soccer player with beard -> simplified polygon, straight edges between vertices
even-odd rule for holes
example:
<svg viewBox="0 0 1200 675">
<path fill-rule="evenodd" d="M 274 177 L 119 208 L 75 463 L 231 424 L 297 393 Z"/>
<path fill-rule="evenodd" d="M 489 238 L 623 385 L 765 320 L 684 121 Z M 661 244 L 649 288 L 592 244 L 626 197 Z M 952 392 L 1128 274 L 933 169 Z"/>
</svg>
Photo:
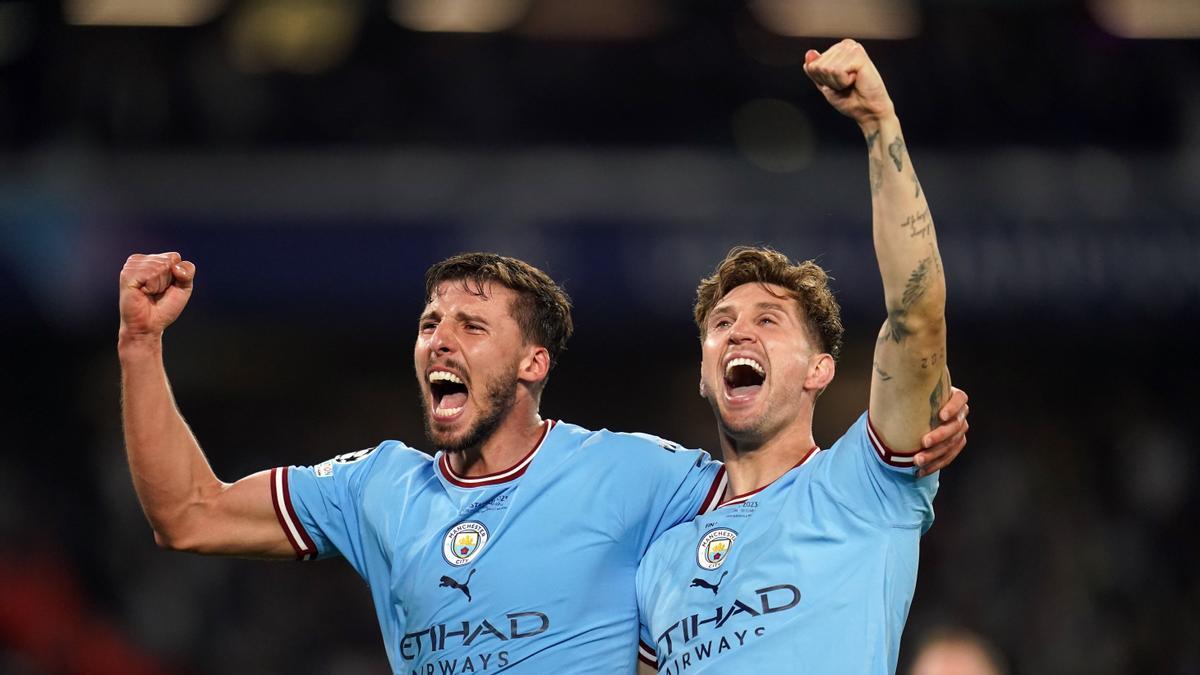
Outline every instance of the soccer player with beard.
<svg viewBox="0 0 1200 675">
<path fill-rule="evenodd" d="M 180 314 L 190 295 L 196 267 L 176 254 L 131 257 L 122 273 L 120 353 L 127 452 L 136 490 L 161 546 L 209 554 L 311 559 L 341 554 L 369 584 L 391 666 L 396 673 L 528 672 L 612 673 L 634 671 L 637 637 L 633 581 L 638 561 L 652 541 L 670 526 L 688 520 L 715 499 L 719 466 L 704 454 L 644 435 L 597 432 L 540 418 L 537 407 L 549 373 L 572 331 L 569 299 L 547 275 L 523 262 L 492 254 L 464 254 L 434 265 L 426 275 L 426 305 L 420 317 L 414 357 L 434 458 L 393 440 L 310 467 L 277 467 L 226 485 L 217 479 L 173 402 L 162 363 L 161 333 Z"/>
<path fill-rule="evenodd" d="M 436 264 L 426 274 L 426 304 L 419 321 L 414 357 L 430 443 L 440 451 L 432 457 L 394 441 L 336 457 L 317 466 L 273 468 L 228 484 L 217 479 L 173 401 L 162 360 L 162 333 L 181 314 L 194 286 L 195 264 L 172 253 L 131 256 L 121 274 L 119 354 L 122 366 L 123 416 L 128 457 L 136 491 L 161 546 L 207 554 L 309 559 L 341 555 L 368 581 L 392 669 L 397 673 L 426 675 L 509 671 L 527 673 L 633 673 L 637 640 L 637 609 L 633 590 L 638 561 L 658 535 L 712 506 L 723 488 L 721 467 L 703 454 L 648 435 L 598 432 L 540 418 L 538 408 L 548 375 L 572 331 L 568 297 L 546 274 L 518 260 L 491 254 L 464 254 Z M 942 412 L 948 422 L 926 436 L 930 468 L 952 460 L 963 446 L 965 396 L 957 395 Z"/>
<path fill-rule="evenodd" d="M 884 286 L 887 315 L 876 345 L 868 411 L 828 450 L 820 450 L 812 437 L 815 401 L 832 379 L 843 326 L 824 271 L 810 260 L 796 265 L 775 250 L 737 247 L 698 288 L 695 315 L 702 339 L 701 390 L 716 418 L 730 485 L 716 509 L 668 532 L 651 547 L 638 571 L 637 586 L 644 641 L 662 675 L 717 672 L 892 673 L 896 668 L 900 638 L 915 588 L 919 538 L 932 524 L 938 473 L 918 472 L 913 458 L 951 390 L 946 362 L 945 282 L 930 212 L 902 138 L 899 121 L 880 76 L 861 45 L 846 39 L 823 53 L 809 50 L 804 69 L 834 108 L 857 121 L 867 141 L 875 249 Z"/>
<path fill-rule="evenodd" d="M 121 275 L 119 354 L 122 366 L 123 416 L 128 457 L 136 491 L 161 547 L 202 553 L 272 558 L 343 556 L 368 582 L 392 667 L 398 673 L 526 672 L 631 673 L 635 665 L 637 611 L 632 585 L 638 562 L 655 537 L 712 506 L 723 487 L 721 468 L 705 455 L 650 436 L 589 430 L 539 417 L 538 406 L 549 373 L 572 331 L 569 300 L 547 275 L 521 261 L 490 254 L 464 254 L 434 265 L 426 274 L 426 306 L 420 318 L 414 356 L 430 443 L 441 451 L 432 457 L 392 440 L 312 466 L 277 468 L 227 484 L 217 479 L 175 405 L 162 362 L 162 333 L 181 314 L 194 286 L 195 264 L 172 253 L 130 256 Z M 963 444 L 965 396 L 959 395 L 943 411 L 948 422 L 927 436 L 930 467 L 954 459 Z"/>
</svg>

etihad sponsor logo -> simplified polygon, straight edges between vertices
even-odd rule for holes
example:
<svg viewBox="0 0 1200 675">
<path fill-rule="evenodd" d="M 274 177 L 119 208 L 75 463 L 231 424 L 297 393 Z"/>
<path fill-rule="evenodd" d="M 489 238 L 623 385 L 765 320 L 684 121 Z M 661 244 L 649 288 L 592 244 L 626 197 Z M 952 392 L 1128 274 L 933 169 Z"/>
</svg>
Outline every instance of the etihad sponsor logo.
<svg viewBox="0 0 1200 675">
<path fill-rule="evenodd" d="M 681 646 L 698 638 L 706 631 L 720 629 L 735 616 L 744 615 L 748 618 L 764 616 L 790 610 L 799 604 L 801 597 L 800 589 L 790 584 L 781 584 L 754 590 L 756 598 L 746 601 L 735 598 L 731 604 L 717 606 L 711 614 L 693 614 L 677 621 L 656 637 L 656 648 L 659 658 L 660 664 L 673 655 L 677 645 Z"/>
<path fill-rule="evenodd" d="M 702 536 L 697 549 L 697 565 L 706 570 L 714 570 L 722 566 L 728 557 L 731 548 L 738 535 L 736 531 L 728 528 L 717 528 L 707 532 Z"/>
<path fill-rule="evenodd" d="M 467 521 L 458 524 L 448 530 L 444 538 L 443 547 L 443 557 L 450 564 L 457 567 L 467 565 L 477 556 L 487 542 L 489 535 L 487 528 L 481 523 L 477 521 Z"/>
<path fill-rule="evenodd" d="M 421 664 L 409 670 L 410 675 L 456 675 L 472 673 L 490 672 L 494 669 L 504 669 L 510 664 L 509 652 L 503 650 L 498 652 L 470 655 L 462 657 L 443 659 L 429 663 Z"/>
<path fill-rule="evenodd" d="M 478 644 L 487 644 L 493 640 L 505 643 L 533 637 L 547 631 L 551 625 L 547 614 L 535 611 L 509 613 L 499 619 L 468 620 L 439 624 L 417 631 L 405 633 L 400 644 L 400 655 L 408 661 L 426 658 L 439 651 L 449 649 L 469 648 Z"/>
<path fill-rule="evenodd" d="M 677 675 L 694 666 L 701 666 L 705 659 L 742 647 L 753 637 L 762 637 L 766 631 L 765 627 L 759 626 L 752 629 L 735 631 L 730 635 L 722 636 L 718 639 L 712 639 L 692 645 L 686 650 L 676 655 L 671 655 L 664 659 L 660 658 L 657 667 L 660 675 Z"/>
</svg>

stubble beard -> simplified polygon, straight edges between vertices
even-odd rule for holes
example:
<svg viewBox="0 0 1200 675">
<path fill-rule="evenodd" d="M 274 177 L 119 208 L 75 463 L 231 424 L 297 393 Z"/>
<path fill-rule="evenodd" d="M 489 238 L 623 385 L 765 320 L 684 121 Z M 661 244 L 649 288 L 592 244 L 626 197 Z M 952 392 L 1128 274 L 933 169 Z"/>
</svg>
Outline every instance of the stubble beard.
<svg viewBox="0 0 1200 675">
<path fill-rule="evenodd" d="M 769 400 L 766 406 L 751 417 L 742 417 L 735 422 L 728 419 L 723 412 L 717 397 L 720 396 L 719 390 L 715 393 L 710 389 L 707 398 L 717 422 L 719 432 L 738 445 L 747 444 L 756 445 L 762 443 L 766 435 L 769 424 L 770 414 L 772 410 Z"/>
<path fill-rule="evenodd" d="M 502 374 L 486 383 L 484 400 L 486 404 L 469 428 L 457 440 L 449 433 L 437 433 L 433 427 L 433 415 L 428 396 L 422 395 L 422 402 L 424 410 L 424 422 L 426 438 L 434 448 L 449 453 L 456 453 L 482 446 L 496 431 L 515 405 L 518 380 L 515 369 L 510 373 Z"/>
</svg>

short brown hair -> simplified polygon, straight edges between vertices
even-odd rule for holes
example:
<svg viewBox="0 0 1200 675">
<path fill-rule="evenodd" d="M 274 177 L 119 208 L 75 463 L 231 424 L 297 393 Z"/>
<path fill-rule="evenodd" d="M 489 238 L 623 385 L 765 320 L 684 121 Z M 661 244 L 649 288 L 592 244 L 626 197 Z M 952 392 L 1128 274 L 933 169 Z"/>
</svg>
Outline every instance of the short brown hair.
<svg viewBox="0 0 1200 675">
<path fill-rule="evenodd" d="M 519 326 L 526 341 L 545 347 L 549 353 L 551 369 L 556 364 L 559 354 L 566 349 L 566 344 L 573 332 L 570 300 L 565 291 L 544 272 L 518 259 L 491 253 L 474 252 L 455 255 L 431 266 L 425 274 L 426 303 L 431 301 L 439 285 L 447 281 L 459 281 L 468 292 L 483 296 L 485 283 L 493 282 L 509 288 L 518 295 L 509 309 Z"/>
<path fill-rule="evenodd" d="M 731 249 L 712 276 L 703 279 L 698 286 L 694 312 L 694 317 L 703 340 L 706 334 L 706 321 L 710 312 L 724 296 L 737 287 L 749 283 L 775 284 L 787 290 L 790 297 L 797 301 L 810 336 L 822 352 L 831 354 L 835 360 L 839 357 L 844 329 L 840 317 L 840 308 L 828 284 L 830 278 L 822 268 L 810 259 L 795 265 L 785 254 L 766 247 L 737 246 Z"/>
</svg>

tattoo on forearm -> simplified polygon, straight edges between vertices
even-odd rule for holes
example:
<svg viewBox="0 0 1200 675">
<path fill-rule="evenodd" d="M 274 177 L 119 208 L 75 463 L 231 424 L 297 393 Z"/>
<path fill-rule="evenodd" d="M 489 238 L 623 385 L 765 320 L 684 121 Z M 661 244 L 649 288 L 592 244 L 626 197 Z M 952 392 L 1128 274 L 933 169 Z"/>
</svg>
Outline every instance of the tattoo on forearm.
<svg viewBox="0 0 1200 675">
<path fill-rule="evenodd" d="M 902 307 L 906 311 L 921 298 L 929 287 L 929 272 L 934 260 L 932 255 L 921 260 L 910 276 L 902 296 Z"/>
<path fill-rule="evenodd" d="M 876 130 L 866 136 L 866 144 L 869 151 L 874 147 L 875 142 L 878 138 L 880 134 L 880 130 Z"/>
<path fill-rule="evenodd" d="M 870 157 L 869 173 L 871 192 L 873 196 L 879 194 L 883 181 L 884 165 L 883 160 L 874 156 Z"/>
<path fill-rule="evenodd" d="M 892 159 L 898 172 L 903 170 L 903 156 L 905 149 L 905 145 L 902 137 L 898 136 L 887 146 L 888 152 Z"/>
<path fill-rule="evenodd" d="M 887 381 L 893 378 L 892 376 L 883 370 L 880 366 L 878 362 L 873 362 L 873 366 L 875 371 L 880 377 L 880 381 Z"/>
<path fill-rule="evenodd" d="M 914 197 L 918 198 L 922 195 L 922 190 L 920 182 L 914 171 L 912 175 L 912 179 L 914 183 L 915 187 Z"/>
<path fill-rule="evenodd" d="M 927 369 L 930 367 L 939 367 L 944 362 L 945 356 L 945 349 L 943 348 L 926 357 L 922 357 L 920 367 L 923 369 Z"/>
<path fill-rule="evenodd" d="M 929 427 L 931 430 L 937 427 L 939 423 L 939 413 L 944 401 L 944 390 L 943 383 L 944 377 L 940 375 L 938 380 L 929 398 L 930 408 L 930 418 Z"/>
<path fill-rule="evenodd" d="M 910 237 L 927 237 L 931 233 L 932 221 L 929 208 L 925 208 L 924 210 L 918 213 L 909 215 L 899 226 L 910 229 Z"/>
<path fill-rule="evenodd" d="M 907 310 L 901 309 L 893 309 L 888 311 L 888 316 L 885 329 L 880 335 L 879 342 L 884 342 L 888 340 L 897 343 L 903 342 L 911 333 L 906 324 Z"/>
<path fill-rule="evenodd" d="M 908 311 L 926 292 L 930 285 L 929 274 L 931 265 L 935 264 L 933 255 L 921 260 L 911 274 L 901 297 L 900 308 L 890 308 L 888 312 L 887 326 L 881 335 L 879 341 L 883 342 L 889 339 L 894 342 L 899 343 L 913 333 L 906 325 Z"/>
</svg>

